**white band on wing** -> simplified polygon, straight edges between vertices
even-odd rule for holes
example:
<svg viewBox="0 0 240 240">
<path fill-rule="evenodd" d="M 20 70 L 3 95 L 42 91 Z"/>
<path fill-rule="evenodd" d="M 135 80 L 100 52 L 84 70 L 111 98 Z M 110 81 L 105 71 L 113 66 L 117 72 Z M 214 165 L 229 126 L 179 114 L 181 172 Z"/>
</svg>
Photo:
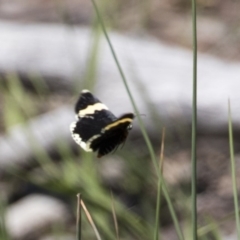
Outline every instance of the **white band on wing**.
<svg viewBox="0 0 240 240">
<path fill-rule="evenodd" d="M 93 114 L 96 111 L 100 111 L 106 109 L 104 110 L 108 110 L 107 106 L 102 103 L 95 103 L 97 104 L 87 106 L 85 109 L 79 111 L 78 115 L 80 116 L 78 117 L 82 117 L 80 118 L 84 117 L 89 114 Z"/>
</svg>

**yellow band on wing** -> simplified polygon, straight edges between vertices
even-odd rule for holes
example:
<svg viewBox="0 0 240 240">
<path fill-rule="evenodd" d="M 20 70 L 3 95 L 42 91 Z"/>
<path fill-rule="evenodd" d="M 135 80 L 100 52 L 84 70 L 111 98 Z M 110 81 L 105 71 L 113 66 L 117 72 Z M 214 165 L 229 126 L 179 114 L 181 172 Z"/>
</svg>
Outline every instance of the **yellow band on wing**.
<svg viewBox="0 0 240 240">
<path fill-rule="evenodd" d="M 132 119 L 130 118 L 126 118 L 119 120 L 111 124 L 108 125 L 103 129 L 106 130 L 112 129 L 111 128 L 116 126 L 122 123 L 128 122 L 131 123 L 132 121 Z"/>
</svg>

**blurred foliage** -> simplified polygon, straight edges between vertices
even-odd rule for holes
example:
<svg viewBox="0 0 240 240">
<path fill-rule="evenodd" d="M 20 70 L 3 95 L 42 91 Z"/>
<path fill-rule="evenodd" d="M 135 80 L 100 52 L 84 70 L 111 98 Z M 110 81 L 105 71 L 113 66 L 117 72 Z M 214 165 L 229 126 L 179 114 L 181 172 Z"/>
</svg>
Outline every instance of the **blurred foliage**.
<svg viewBox="0 0 240 240">
<path fill-rule="evenodd" d="M 61 199 L 69 205 L 73 218 L 73 223 L 75 218 L 76 198 L 76 194 L 80 192 L 90 212 L 104 239 L 113 239 L 115 235 L 112 217 L 111 202 L 111 190 L 115 194 L 116 204 L 116 212 L 118 220 L 120 232 L 120 236 L 124 239 L 149 239 L 153 233 L 153 227 L 155 219 L 155 214 L 157 179 L 149 159 L 147 149 L 141 138 L 137 138 L 132 142 L 130 138 L 124 148 L 109 156 L 111 160 L 118 161 L 114 155 L 118 155 L 124 162 L 125 168 L 123 181 L 118 182 L 115 186 L 105 182 L 100 173 L 102 159 L 96 160 L 95 156 L 84 152 L 75 145 L 71 146 L 62 141 L 57 141 L 53 155 L 47 152 L 35 143 L 33 146 L 34 157 L 35 161 L 30 168 L 16 168 L 14 172 L 14 179 L 6 175 L 5 180 L 12 182 L 13 185 L 12 192 L 15 196 L 17 192 L 21 195 L 21 190 L 30 184 L 35 191 L 41 190 L 41 192 L 52 195 Z M 28 120 L 42 112 L 50 110 L 48 106 L 44 106 L 46 103 L 46 98 L 51 98 L 51 93 L 45 86 L 41 84 L 42 79 L 35 80 L 36 89 L 30 89 L 25 86 L 18 77 L 10 74 L 10 81 L 6 81 L 1 87 L 3 99 L 12 103 L 3 108 L 2 116 L 6 119 L 4 128 L 8 129 L 15 124 L 23 123 L 27 124 Z M 181 219 L 188 219 L 190 215 L 190 201 L 189 186 L 183 185 L 178 185 L 178 189 L 170 187 L 170 194 L 174 202 L 174 204 Z M 172 221 L 164 198 L 161 202 L 160 222 L 162 226 L 169 225 Z M 91 228 L 84 217 L 83 224 L 83 236 L 86 238 L 93 238 L 93 234 Z M 52 230 L 54 234 L 59 235 L 64 232 L 69 232 L 74 231 L 72 227 L 65 226 L 63 227 L 53 226 Z M 217 232 L 216 228 L 210 228 L 205 235 L 199 239 L 218 239 L 211 237 L 213 233 L 209 235 L 212 231 Z M 186 222 L 184 233 L 190 226 Z M 15 121 L 10 124 L 8 118 L 13 118 Z M 158 117 L 153 114 L 155 120 Z M 148 104 L 152 104 L 149 100 Z M 56 105 L 61 105 L 61 102 Z"/>
</svg>

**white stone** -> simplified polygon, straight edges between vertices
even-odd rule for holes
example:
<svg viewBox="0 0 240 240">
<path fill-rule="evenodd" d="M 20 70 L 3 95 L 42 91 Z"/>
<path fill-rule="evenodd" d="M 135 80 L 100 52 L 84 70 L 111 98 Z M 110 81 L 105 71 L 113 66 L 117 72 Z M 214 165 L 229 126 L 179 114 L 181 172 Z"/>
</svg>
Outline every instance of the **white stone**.
<svg viewBox="0 0 240 240">
<path fill-rule="evenodd" d="M 17 239 L 19 238 L 24 239 L 25 236 L 33 234 L 45 228 L 50 228 L 51 224 L 62 223 L 66 222 L 70 218 L 66 207 L 63 203 L 58 200 L 51 197 L 42 195 L 34 194 L 35 195 L 30 195 L 9 206 L 6 211 L 6 228 L 9 233 L 11 238 Z"/>
</svg>

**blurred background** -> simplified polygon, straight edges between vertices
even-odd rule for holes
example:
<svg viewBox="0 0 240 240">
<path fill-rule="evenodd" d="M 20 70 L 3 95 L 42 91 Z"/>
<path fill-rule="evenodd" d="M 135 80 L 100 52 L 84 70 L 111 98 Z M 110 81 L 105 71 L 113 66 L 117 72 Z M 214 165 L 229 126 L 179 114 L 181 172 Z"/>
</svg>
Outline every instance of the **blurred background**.
<svg viewBox="0 0 240 240">
<path fill-rule="evenodd" d="M 104 239 L 116 239 L 112 213 L 112 192 L 115 205 L 121 239 L 149 239 L 152 235 L 155 221 L 158 180 L 147 147 L 136 119 L 124 147 L 98 160 L 95 154 L 86 153 L 72 140 L 68 126 L 74 119 L 74 105 L 82 89 L 88 88 L 118 116 L 126 112 L 134 112 L 129 98 L 101 29 L 92 4 L 91 0 L 0 0 L 0 7 L 0 194 L 0 240 L 34 240 L 75 239 L 77 193 L 80 193 Z M 160 157 L 161 135 L 165 126 L 163 174 L 186 239 L 190 239 L 191 219 L 191 167 L 190 163 L 191 155 L 192 38 L 191 1 L 181 0 L 98 0 L 97 3 L 127 80 L 152 143 L 158 161 Z M 198 102 L 199 111 L 198 134 L 198 183 L 197 187 L 199 224 L 199 239 L 237 239 L 234 214 L 229 154 L 227 100 L 231 99 L 234 128 L 237 181 L 239 184 L 240 164 L 240 143 L 238 139 L 239 127 L 240 48 L 239 1 L 198 0 L 199 95 Z M 164 196 L 161 201 L 159 233 L 162 239 L 178 240 Z M 83 217 L 83 239 L 96 239 L 94 234 L 85 217 Z"/>
</svg>

